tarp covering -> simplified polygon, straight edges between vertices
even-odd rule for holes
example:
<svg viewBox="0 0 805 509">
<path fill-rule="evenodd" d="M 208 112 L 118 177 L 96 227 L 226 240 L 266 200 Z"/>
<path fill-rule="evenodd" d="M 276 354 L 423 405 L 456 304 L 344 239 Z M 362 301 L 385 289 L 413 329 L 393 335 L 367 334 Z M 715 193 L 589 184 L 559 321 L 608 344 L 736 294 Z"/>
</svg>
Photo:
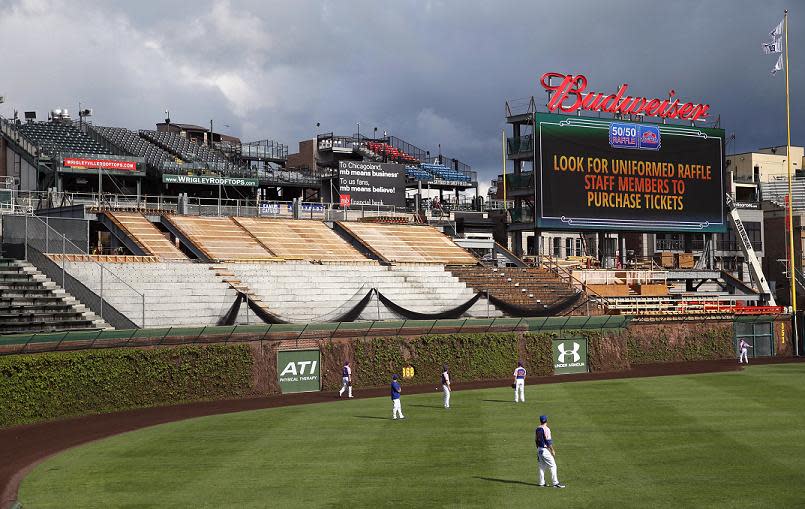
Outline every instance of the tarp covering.
<svg viewBox="0 0 805 509">
<path fill-rule="evenodd" d="M 539 309 L 535 307 L 517 305 L 508 303 L 490 294 L 488 297 L 491 303 L 497 308 L 509 316 L 516 317 L 532 317 L 553 316 L 557 315 L 577 302 L 583 294 L 578 292 L 550 306 Z"/>
<path fill-rule="evenodd" d="M 409 319 L 449 319 L 458 318 L 464 314 L 473 305 L 477 302 L 482 295 L 478 292 L 470 299 L 466 302 L 456 307 L 437 313 L 425 313 L 413 311 L 402 307 L 392 301 L 386 297 L 380 292 L 375 289 L 380 302 L 395 313 Z"/>
</svg>

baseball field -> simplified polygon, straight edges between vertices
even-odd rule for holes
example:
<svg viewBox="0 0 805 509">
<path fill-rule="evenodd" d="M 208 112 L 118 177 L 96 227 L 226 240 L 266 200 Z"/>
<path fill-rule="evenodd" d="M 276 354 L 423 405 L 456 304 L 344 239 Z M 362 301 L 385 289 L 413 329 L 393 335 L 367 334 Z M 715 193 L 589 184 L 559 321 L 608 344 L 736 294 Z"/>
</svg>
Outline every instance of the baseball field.
<svg viewBox="0 0 805 509">
<path fill-rule="evenodd" d="M 23 481 L 18 497 L 24 507 L 375 507 L 797 507 L 805 504 L 805 364 L 754 366 L 737 372 L 526 386 L 527 403 L 515 405 L 511 388 L 454 392 L 451 410 L 442 409 L 441 393 L 402 396 L 406 420 L 392 421 L 389 398 L 356 399 L 198 418 L 135 431 L 69 450 L 38 465 Z M 559 477 L 567 489 L 538 488 L 533 434 L 539 414 L 548 414 L 555 441 Z"/>
</svg>

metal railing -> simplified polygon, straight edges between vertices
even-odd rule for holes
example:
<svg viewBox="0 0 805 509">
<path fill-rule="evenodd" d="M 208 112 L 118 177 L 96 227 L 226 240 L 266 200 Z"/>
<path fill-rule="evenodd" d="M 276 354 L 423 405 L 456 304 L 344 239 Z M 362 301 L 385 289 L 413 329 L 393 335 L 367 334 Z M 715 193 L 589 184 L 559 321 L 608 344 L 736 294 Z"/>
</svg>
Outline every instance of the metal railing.
<svg viewBox="0 0 805 509">
<path fill-rule="evenodd" d="M 83 249 L 77 246 L 63 234 L 52 227 L 39 217 L 31 215 L 24 215 L 24 259 L 32 263 L 69 293 L 89 308 L 102 319 L 112 325 L 128 323 L 136 327 L 144 328 L 146 324 L 146 307 L 145 294 L 138 291 L 104 265 L 94 260 L 81 262 L 84 266 L 88 265 L 97 271 L 98 279 L 88 287 L 71 273 L 70 266 L 76 267 L 74 262 L 69 261 L 69 254 L 86 254 Z M 104 295 L 108 296 L 113 293 L 117 302 L 135 302 L 141 304 L 140 323 L 138 324 L 110 305 Z M 58 262 L 47 255 L 54 255 Z"/>
<path fill-rule="evenodd" d="M 264 341 L 281 341 L 286 348 L 299 347 L 305 341 L 341 338 L 357 339 L 380 336 L 403 336 L 458 333 L 527 332 L 574 330 L 617 330 L 625 328 L 631 321 L 630 317 L 614 315 L 598 316 L 568 316 L 521 318 L 479 318 L 428 320 L 403 320 L 293 324 L 274 324 L 219 326 L 169 327 L 150 329 L 107 330 L 89 331 L 68 331 L 41 333 L 0 335 L 0 355 L 31 352 L 119 347 L 155 346 L 200 343 L 218 343 Z"/>
</svg>

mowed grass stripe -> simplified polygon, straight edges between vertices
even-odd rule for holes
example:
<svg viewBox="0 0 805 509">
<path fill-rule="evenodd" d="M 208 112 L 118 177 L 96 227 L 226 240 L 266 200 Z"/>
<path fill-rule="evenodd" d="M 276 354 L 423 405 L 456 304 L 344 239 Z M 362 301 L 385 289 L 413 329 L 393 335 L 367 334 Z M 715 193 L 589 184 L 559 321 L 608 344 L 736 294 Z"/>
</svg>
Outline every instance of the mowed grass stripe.
<svg viewBox="0 0 805 509">
<path fill-rule="evenodd" d="M 68 451 L 41 464 L 22 483 L 20 498 L 25 507 L 50 507 L 432 507 L 792 507 L 805 505 L 800 487 L 805 479 L 805 443 L 803 391 L 797 384 L 805 374 L 805 365 L 753 367 L 744 372 L 561 384 L 526 387 L 527 404 L 514 405 L 510 388 L 454 393 L 451 410 L 441 409 L 441 393 L 402 396 L 406 421 L 390 421 L 390 398 L 363 399 L 206 417 L 133 432 Z M 537 416 L 547 412 L 557 441 L 559 476 L 569 487 L 564 490 L 538 488 L 533 434 Z"/>
</svg>

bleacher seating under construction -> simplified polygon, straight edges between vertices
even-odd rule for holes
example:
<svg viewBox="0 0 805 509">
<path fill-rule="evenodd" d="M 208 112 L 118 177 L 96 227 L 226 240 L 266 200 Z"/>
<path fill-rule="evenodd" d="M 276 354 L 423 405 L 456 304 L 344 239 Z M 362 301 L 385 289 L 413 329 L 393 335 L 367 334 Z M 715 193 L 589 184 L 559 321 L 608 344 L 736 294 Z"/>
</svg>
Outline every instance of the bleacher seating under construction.
<svg viewBox="0 0 805 509">
<path fill-rule="evenodd" d="M 207 259 L 217 261 L 250 260 L 278 260 L 277 256 L 250 234 L 230 217 L 178 216 L 164 216 L 163 220 L 177 228 L 192 244 L 203 252 Z"/>
<path fill-rule="evenodd" d="M 234 221 L 267 248 L 276 256 L 289 260 L 295 259 L 313 261 L 340 262 L 368 262 L 369 260 L 341 238 L 322 221 L 308 220 L 253 218 L 235 217 Z"/>
<path fill-rule="evenodd" d="M 368 250 L 387 263 L 434 263 L 446 265 L 474 265 L 479 262 L 473 255 L 455 244 L 452 240 L 435 228 L 427 226 L 390 225 L 369 223 L 349 222 L 339 222 L 338 226 L 351 235 Z"/>
<path fill-rule="evenodd" d="M 187 260 L 186 256 L 161 232 L 146 218 L 141 213 L 135 212 L 106 211 L 104 214 L 134 242 L 138 245 L 147 256 L 155 256 L 162 260 Z"/>
<path fill-rule="evenodd" d="M 107 154 L 112 154 L 109 150 L 68 122 L 29 122 L 18 126 L 19 131 L 30 140 L 47 151 L 53 153 Z"/>
<path fill-rule="evenodd" d="M 497 300 L 507 305 L 538 314 L 576 295 L 575 289 L 546 269 L 533 267 L 523 268 L 516 267 L 492 268 L 481 266 L 461 266 L 449 268 L 451 272 L 463 282 L 477 291 L 489 293 L 493 300 Z"/>
</svg>

